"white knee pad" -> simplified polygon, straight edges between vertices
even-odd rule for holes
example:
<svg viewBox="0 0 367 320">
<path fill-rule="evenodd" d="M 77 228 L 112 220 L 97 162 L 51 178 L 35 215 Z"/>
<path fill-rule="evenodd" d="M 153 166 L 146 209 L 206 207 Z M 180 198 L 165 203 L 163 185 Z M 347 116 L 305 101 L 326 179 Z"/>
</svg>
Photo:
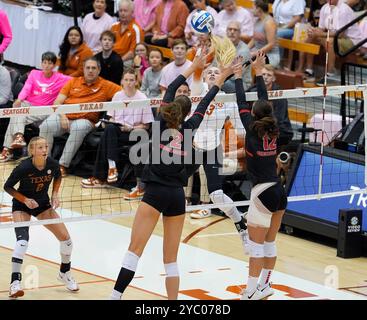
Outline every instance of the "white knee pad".
<svg viewBox="0 0 367 320">
<path fill-rule="evenodd" d="M 173 262 L 175 263 L 164 264 L 165 269 L 166 273 L 166 277 L 179 277 L 179 272 L 177 262 Z"/>
<path fill-rule="evenodd" d="M 60 253 L 66 256 L 71 256 L 71 255 L 73 248 L 73 244 L 71 239 L 69 239 L 65 241 L 60 241 Z"/>
<path fill-rule="evenodd" d="M 224 190 L 217 190 L 210 193 L 210 197 L 211 201 L 215 204 L 233 204 L 233 200 L 222 191 Z M 240 213 L 234 205 L 233 206 L 229 206 L 223 207 L 225 206 L 219 206 L 219 210 L 220 209 L 234 222 L 239 222 L 241 219 Z"/>
<path fill-rule="evenodd" d="M 131 271 L 135 272 L 137 268 L 138 262 L 140 258 L 139 256 L 138 256 L 134 253 L 130 251 L 128 251 L 125 255 L 123 260 L 122 263 L 122 267 Z"/>
<path fill-rule="evenodd" d="M 268 258 L 276 257 L 277 256 L 277 252 L 276 243 L 274 242 L 265 242 L 264 245 L 264 256 Z"/>
<path fill-rule="evenodd" d="M 12 257 L 15 258 L 22 260 L 24 260 L 23 259 L 28 247 L 28 241 L 24 240 L 20 240 L 16 242 L 13 253 Z"/>
<path fill-rule="evenodd" d="M 248 246 L 249 252 L 250 257 L 255 258 L 263 258 L 264 256 L 264 244 L 257 243 L 252 241 L 249 238 L 248 242 Z"/>
</svg>

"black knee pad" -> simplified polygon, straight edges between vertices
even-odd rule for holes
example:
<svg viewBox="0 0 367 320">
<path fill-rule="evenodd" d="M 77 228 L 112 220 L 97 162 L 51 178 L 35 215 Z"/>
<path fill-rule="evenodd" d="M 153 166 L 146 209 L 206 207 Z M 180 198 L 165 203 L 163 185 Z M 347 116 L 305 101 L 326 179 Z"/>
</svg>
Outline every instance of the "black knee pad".
<svg viewBox="0 0 367 320">
<path fill-rule="evenodd" d="M 29 227 L 16 227 L 15 230 L 16 237 L 17 241 L 22 240 L 29 241 Z"/>
</svg>

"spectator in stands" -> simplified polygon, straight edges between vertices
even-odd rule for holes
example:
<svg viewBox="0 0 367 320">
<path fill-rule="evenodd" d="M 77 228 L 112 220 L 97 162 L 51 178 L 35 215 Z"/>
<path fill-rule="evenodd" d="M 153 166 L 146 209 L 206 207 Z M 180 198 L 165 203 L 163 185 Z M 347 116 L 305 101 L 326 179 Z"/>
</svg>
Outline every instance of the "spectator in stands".
<svg viewBox="0 0 367 320">
<path fill-rule="evenodd" d="M 138 43 L 135 48 L 134 64 L 134 68 L 137 74 L 138 80 L 138 85 L 140 86 L 145 71 L 149 66 L 148 52 L 148 48 L 146 44 L 144 43 Z"/>
<path fill-rule="evenodd" d="M 277 38 L 292 39 L 294 34 L 294 28 L 297 23 L 301 22 L 304 14 L 306 3 L 302 0 L 275 0 L 273 6 L 273 15 L 278 27 L 277 32 Z M 291 70 L 291 66 L 293 57 L 293 51 L 289 49 L 288 57 L 286 65 L 284 69 Z"/>
<path fill-rule="evenodd" d="M 190 1 L 195 9 L 190 13 L 186 20 L 186 24 L 184 32 L 185 32 L 185 39 L 189 46 L 193 46 L 198 42 L 197 35 L 191 24 L 191 20 L 193 16 L 197 11 L 204 10 L 212 14 L 214 21 L 216 21 L 217 11 L 210 6 L 206 4 L 206 0 L 190 0 Z"/>
<path fill-rule="evenodd" d="M 172 47 L 175 40 L 180 38 L 184 38 L 184 31 L 187 18 L 189 14 L 189 11 L 185 3 L 181 0 L 163 0 L 158 6 L 156 10 L 156 16 L 155 23 L 153 27 L 153 36 L 149 36 L 145 39 L 147 43 L 149 43 L 160 46 L 168 47 Z"/>
<path fill-rule="evenodd" d="M 9 103 L 12 98 L 12 94 L 11 89 L 12 85 L 11 80 L 10 73 L 4 66 L 0 65 L 0 108 L 5 108 L 10 107 Z"/>
<path fill-rule="evenodd" d="M 107 112 L 111 117 L 109 121 L 114 123 L 107 124 L 98 148 L 94 169 L 93 177 L 81 181 L 82 187 L 89 188 L 103 187 L 110 183 L 115 183 L 118 179 L 118 175 L 117 164 L 120 158 L 120 148 L 125 145 L 132 145 L 138 142 L 129 139 L 131 131 L 136 130 L 147 130 L 154 120 L 151 107 L 131 107 Z M 133 68 L 124 72 L 122 83 L 123 90 L 115 94 L 112 101 L 121 101 L 147 99 L 146 95 L 136 89 L 137 82 L 137 78 Z M 142 197 L 144 188 L 141 184 L 140 178 L 137 186 L 132 191 L 138 190 Z"/>
<path fill-rule="evenodd" d="M 57 57 L 53 52 L 46 52 L 42 54 L 42 70 L 32 70 L 29 75 L 17 99 L 13 104 L 14 108 L 34 106 L 43 106 L 52 105 L 61 89 L 72 77 L 67 76 L 57 72 L 53 71 L 56 65 Z M 30 115 L 32 116 L 11 117 L 4 139 L 4 147 L 0 157 L 0 162 L 5 162 L 11 160 L 13 156 L 13 150 L 25 147 L 26 143 L 24 139 L 24 130 L 26 125 L 31 124 L 38 126 L 47 118 L 47 115 Z"/>
<path fill-rule="evenodd" d="M 154 48 L 149 51 L 149 60 L 150 66 L 145 72 L 143 76 L 142 83 L 140 90 L 149 98 L 158 97 L 160 96 L 160 89 L 159 84 L 161 79 L 163 66 L 163 53 L 158 49 Z"/>
<path fill-rule="evenodd" d="M 328 63 L 327 76 L 330 77 L 334 76 L 336 72 L 335 65 L 335 61 L 336 57 L 334 52 L 333 39 L 337 30 L 338 30 L 356 18 L 354 11 L 346 4 L 341 0 L 330 0 L 321 8 L 320 15 L 319 24 L 317 28 L 310 28 L 308 31 L 308 35 L 307 42 L 322 45 L 328 52 Z M 351 48 L 354 44 L 358 43 L 362 37 L 358 27 L 355 23 L 345 31 L 343 35 L 339 39 L 338 44 L 341 52 L 344 52 Z M 304 71 L 307 76 L 314 78 L 313 61 L 313 54 L 306 54 L 306 69 L 304 70 L 304 53 L 300 53 L 300 63 L 297 71 L 302 72 Z M 326 40 L 328 28 L 331 39 L 330 39 L 330 46 L 327 46 Z M 322 78 L 317 84 L 323 85 L 324 79 Z"/>
<path fill-rule="evenodd" d="M 227 27 L 228 23 L 232 21 L 236 21 L 240 22 L 241 28 L 241 40 L 247 43 L 251 40 L 254 32 L 254 21 L 252 13 L 242 7 L 236 5 L 236 0 L 221 0 L 221 3 L 224 10 L 220 11 L 216 17 L 215 24 L 214 34 L 222 37 L 226 35 Z"/>
<path fill-rule="evenodd" d="M 108 30 L 102 33 L 100 37 L 100 41 L 102 45 L 102 51 L 95 56 L 100 63 L 101 67 L 100 77 L 104 78 L 104 79 L 120 85 L 123 72 L 124 66 L 123 62 L 120 56 L 114 51 L 113 52 L 113 48 L 115 41 L 115 34 Z"/>
<path fill-rule="evenodd" d="M 93 52 L 87 45 L 84 41 L 82 32 L 80 28 L 76 26 L 73 26 L 68 29 L 60 46 L 59 58 L 60 58 L 58 71 L 66 75 L 73 77 L 79 77 L 83 75 L 83 61 L 89 57 L 93 56 Z"/>
<path fill-rule="evenodd" d="M 186 58 L 188 47 L 185 41 L 181 39 L 176 39 L 172 46 L 172 50 L 174 57 L 174 61 L 165 66 L 162 71 L 162 75 L 160 83 L 161 91 L 165 91 L 170 83 L 180 74 L 189 67 L 192 63 L 188 60 Z M 188 84 L 191 85 L 191 75 L 190 78 L 186 80 Z"/>
<path fill-rule="evenodd" d="M 12 40 L 12 31 L 6 12 L 0 9 L 0 62 L 2 61 L 2 57 L 4 52 L 11 42 Z"/>
<path fill-rule="evenodd" d="M 273 108 L 273 113 L 277 120 L 277 124 L 279 128 L 280 134 L 278 138 L 277 145 L 279 152 L 279 147 L 285 146 L 292 140 L 293 136 L 293 130 L 289 119 L 288 110 L 288 103 L 287 99 L 275 99 L 271 101 Z M 276 80 L 274 67 L 272 65 L 266 64 L 262 70 L 262 74 L 267 90 L 268 91 L 281 89 L 280 86 L 275 83 Z M 255 86 L 251 88 L 250 87 L 250 91 L 256 92 L 256 86 Z"/>
<path fill-rule="evenodd" d="M 227 36 L 232 42 L 236 48 L 237 56 L 242 56 L 246 62 L 251 59 L 251 55 L 250 50 L 246 43 L 241 40 L 241 24 L 237 21 L 233 21 L 228 24 L 227 29 Z M 247 68 L 243 68 L 243 82 L 245 90 L 250 87 L 252 83 L 251 68 L 249 67 Z M 222 90 L 226 93 L 235 93 L 235 81 L 234 77 L 232 77 L 225 82 L 221 90 Z"/>
<path fill-rule="evenodd" d="M 93 52 L 95 54 L 99 53 L 102 49 L 100 39 L 101 33 L 107 30 L 110 30 L 115 20 L 106 12 L 107 5 L 105 0 L 94 0 L 93 3 L 94 12 L 92 12 L 86 15 L 81 26 L 82 34 L 83 32 L 85 42 Z"/>
<path fill-rule="evenodd" d="M 150 34 L 152 34 L 152 30 L 155 22 L 156 14 L 156 10 L 157 6 L 161 3 L 161 0 L 134 0 L 134 16 L 136 21 L 141 27 L 144 32 L 145 35 Z"/>
<path fill-rule="evenodd" d="M 68 132 L 70 133 L 65 146 L 61 157 L 59 161 L 62 175 L 66 176 L 68 167 L 70 166 L 71 161 L 82 143 L 85 137 L 94 127 L 98 121 L 100 116 L 100 112 L 89 112 L 87 111 L 83 113 L 54 114 L 48 117 L 40 126 L 40 136 L 46 138 L 49 148 L 49 153 L 51 155 L 54 137 L 61 136 Z M 98 61 L 95 57 L 90 57 L 85 60 L 84 65 L 84 77 L 73 78 L 64 86 L 54 102 L 55 105 L 70 104 L 79 104 L 95 102 L 103 102 L 111 100 L 116 92 L 120 91 L 121 87 L 98 76 L 101 68 Z"/>
<path fill-rule="evenodd" d="M 136 44 L 142 42 L 144 38 L 144 33 L 140 26 L 138 25 L 133 17 L 134 7 L 134 3 L 130 0 L 120 0 L 119 5 L 119 15 L 120 21 L 112 26 L 111 31 L 115 34 L 116 38 L 116 42 L 114 46 L 114 51 L 119 54 L 124 62 L 125 69 L 132 66 L 134 55 L 134 51 Z"/>
<path fill-rule="evenodd" d="M 255 55 L 258 51 L 262 51 L 266 54 L 269 60 L 269 63 L 275 67 L 279 66 L 280 60 L 280 56 L 279 49 L 277 41 L 277 27 L 276 23 L 274 19 L 268 12 L 268 2 L 265 0 L 256 0 L 254 14 L 258 19 L 255 24 L 254 31 L 253 39 L 250 41 L 249 46 L 252 50 L 252 54 Z"/>
</svg>

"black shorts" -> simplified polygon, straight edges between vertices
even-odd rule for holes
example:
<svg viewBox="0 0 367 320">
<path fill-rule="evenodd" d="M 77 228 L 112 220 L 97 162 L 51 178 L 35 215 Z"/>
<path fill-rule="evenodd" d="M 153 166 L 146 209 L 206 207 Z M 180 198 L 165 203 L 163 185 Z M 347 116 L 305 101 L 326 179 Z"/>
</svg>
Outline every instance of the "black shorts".
<svg viewBox="0 0 367 320">
<path fill-rule="evenodd" d="M 258 196 L 258 197 L 262 203 L 269 211 L 274 212 L 280 210 L 285 210 L 287 206 L 287 196 L 284 187 L 278 182 L 277 184 L 267 189 Z"/>
<path fill-rule="evenodd" d="M 19 211 L 25 212 L 32 216 L 37 217 L 37 216 L 45 211 L 49 210 L 51 207 L 51 205 L 49 204 L 44 204 L 34 209 L 29 209 L 26 205 L 18 203 L 13 203 L 12 210 L 12 212 Z"/>
<path fill-rule="evenodd" d="M 185 197 L 183 187 L 173 187 L 165 186 L 160 184 L 152 183 L 147 183 L 145 188 L 145 192 L 142 201 L 148 204 L 153 207 L 160 212 L 165 216 L 175 216 L 185 214 L 186 210 Z"/>
</svg>

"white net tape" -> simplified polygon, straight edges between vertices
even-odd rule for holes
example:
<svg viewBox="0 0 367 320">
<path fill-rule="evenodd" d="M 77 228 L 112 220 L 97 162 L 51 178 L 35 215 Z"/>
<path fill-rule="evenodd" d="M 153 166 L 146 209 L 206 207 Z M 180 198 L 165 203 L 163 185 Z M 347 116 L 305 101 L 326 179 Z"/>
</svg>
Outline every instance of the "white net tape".
<svg viewBox="0 0 367 320">
<path fill-rule="evenodd" d="M 133 214 L 137 208 L 138 202 L 125 202 L 122 197 L 117 191 L 106 195 L 99 195 L 96 200 L 89 194 L 83 199 L 82 192 L 79 198 L 74 198 L 76 193 L 75 188 L 81 189 L 80 185 L 77 186 L 73 185 L 69 191 L 64 191 L 64 197 L 61 195 L 61 206 L 63 206 L 63 202 L 78 200 L 84 201 L 81 206 L 89 207 L 86 214 L 81 209 L 75 212 L 72 208 L 68 207 L 57 210 L 61 218 L 57 219 L 16 223 L 12 223 L 10 210 L 11 206 L 10 196 L 3 194 L 0 212 L 0 229 L 4 228 L 42 224 L 50 224 L 62 222 L 67 222 L 80 221 L 92 219 L 109 219 L 121 216 L 128 216 Z M 3 109 L 0 110 L 0 118 L 7 118 L 11 117 L 77 113 L 111 111 L 123 108 L 145 107 L 158 108 L 161 103 L 161 99 L 148 99 L 144 100 L 137 100 L 117 102 L 104 102 L 51 106 L 26 107 Z M 306 99 L 303 111 L 307 111 L 307 99 L 314 97 L 322 98 L 323 96 L 340 98 L 341 94 L 352 92 L 363 92 L 364 104 L 366 106 L 367 96 L 367 84 L 343 86 L 338 86 L 323 88 L 303 88 L 288 90 L 281 90 L 269 91 L 269 99 Z M 331 198 L 335 197 L 348 196 L 352 197 L 357 194 L 367 194 L 366 184 L 366 165 L 365 167 L 364 178 L 365 184 L 358 189 L 318 194 L 311 194 L 289 197 L 288 202 Z M 236 201 L 232 204 L 225 203 L 221 204 L 210 204 L 191 206 L 187 206 L 187 211 L 202 209 L 206 209 L 230 207 L 234 205 L 238 207 L 249 205 L 249 201 Z M 218 94 L 213 103 L 218 104 L 236 101 L 235 94 Z M 257 101 L 257 93 L 252 92 L 246 94 L 247 101 Z M 112 199 L 121 202 L 128 203 L 128 205 L 116 207 L 112 204 Z M 194 105 L 200 103 L 201 97 L 190 97 Z M 365 127 L 365 135 L 367 130 Z"/>
</svg>

